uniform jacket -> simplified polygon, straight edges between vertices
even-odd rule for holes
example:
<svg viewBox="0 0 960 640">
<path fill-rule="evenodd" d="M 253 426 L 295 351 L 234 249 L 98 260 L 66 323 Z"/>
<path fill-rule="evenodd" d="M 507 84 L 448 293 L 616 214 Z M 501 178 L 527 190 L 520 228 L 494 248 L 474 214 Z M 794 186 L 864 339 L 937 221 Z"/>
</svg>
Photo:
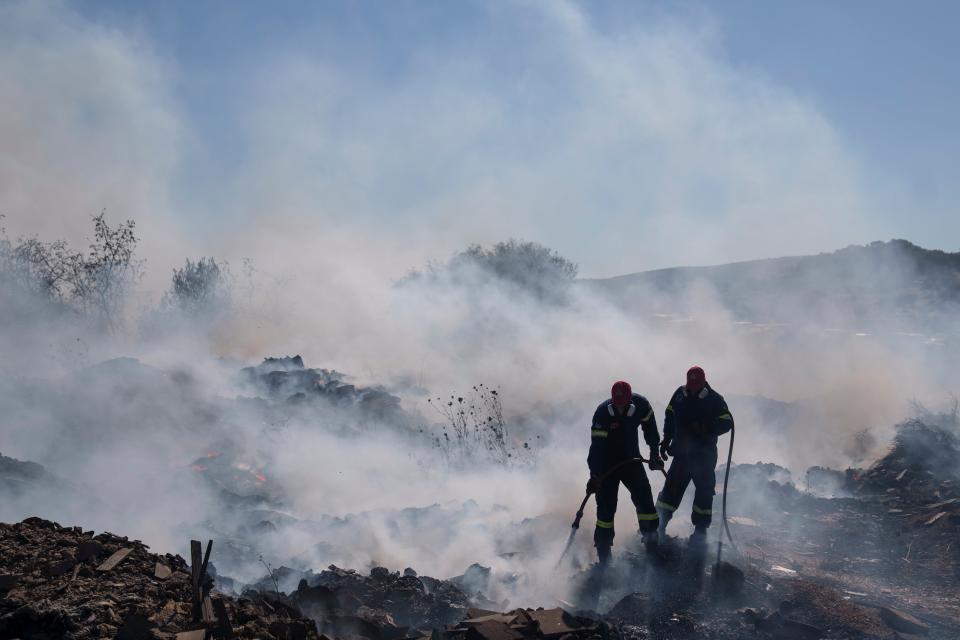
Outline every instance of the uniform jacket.
<svg viewBox="0 0 960 640">
<path fill-rule="evenodd" d="M 698 394 L 690 394 L 684 386 L 679 387 L 673 395 L 665 411 L 664 439 L 668 444 L 668 450 L 673 456 L 708 448 L 716 448 L 718 436 L 728 432 L 733 426 L 733 418 L 723 397 L 707 384 Z"/>
<path fill-rule="evenodd" d="M 653 409 L 647 399 L 634 392 L 630 405 L 619 409 L 613 406 L 612 400 L 608 400 L 598 406 L 593 417 L 591 429 L 591 444 L 588 456 L 588 464 L 591 474 L 595 476 L 601 474 L 611 466 L 623 460 L 640 456 L 638 431 L 642 428 L 644 439 L 650 448 L 655 448 L 659 443 L 659 434 Z"/>
</svg>

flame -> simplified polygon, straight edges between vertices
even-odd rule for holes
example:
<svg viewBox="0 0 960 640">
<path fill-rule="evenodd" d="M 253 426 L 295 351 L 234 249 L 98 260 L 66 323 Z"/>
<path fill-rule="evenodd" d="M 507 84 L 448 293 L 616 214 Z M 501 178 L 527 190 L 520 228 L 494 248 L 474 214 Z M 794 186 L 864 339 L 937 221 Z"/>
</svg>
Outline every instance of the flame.
<svg viewBox="0 0 960 640">
<path fill-rule="evenodd" d="M 190 467 L 192 471 L 199 472 L 203 472 L 209 469 L 205 466 L 200 464 L 194 464 Z"/>
<path fill-rule="evenodd" d="M 257 484 L 262 484 L 266 482 L 266 476 L 262 473 L 258 472 L 254 472 L 254 476 L 257 482 Z"/>
<path fill-rule="evenodd" d="M 206 452 L 204 457 L 209 458 L 207 459 L 220 457 L 222 455 L 221 452 L 211 451 L 207 451 L 209 452 Z"/>
</svg>

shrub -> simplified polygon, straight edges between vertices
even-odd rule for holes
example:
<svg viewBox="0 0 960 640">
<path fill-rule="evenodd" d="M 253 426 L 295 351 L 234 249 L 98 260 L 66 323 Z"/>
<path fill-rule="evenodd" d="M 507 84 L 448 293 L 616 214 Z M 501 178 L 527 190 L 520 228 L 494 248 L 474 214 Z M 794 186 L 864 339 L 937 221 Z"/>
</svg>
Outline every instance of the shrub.
<svg viewBox="0 0 960 640">
<path fill-rule="evenodd" d="M 188 315 L 194 316 L 208 314 L 225 309 L 229 304 L 231 296 L 231 280 L 227 263 L 218 264 L 213 258 L 202 257 L 195 262 L 187 259 L 184 266 L 173 271 L 171 287 L 164 297 L 163 304 L 176 309 Z"/>
<path fill-rule="evenodd" d="M 467 396 L 450 396 L 447 400 L 440 397 L 428 399 L 428 403 L 444 418 L 443 424 L 439 425 L 439 432 L 433 436 L 433 445 L 441 451 L 448 464 L 482 463 L 488 462 L 503 466 L 509 466 L 529 462 L 532 455 L 529 444 L 525 442 L 518 446 L 508 438 L 508 426 L 504 418 L 500 391 L 478 383 Z"/>
</svg>

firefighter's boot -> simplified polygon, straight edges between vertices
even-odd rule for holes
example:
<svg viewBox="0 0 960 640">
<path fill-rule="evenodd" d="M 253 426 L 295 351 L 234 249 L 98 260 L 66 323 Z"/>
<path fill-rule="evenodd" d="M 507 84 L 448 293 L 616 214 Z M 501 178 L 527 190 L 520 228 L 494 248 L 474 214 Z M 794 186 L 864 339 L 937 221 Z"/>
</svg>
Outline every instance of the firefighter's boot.
<svg viewBox="0 0 960 640">
<path fill-rule="evenodd" d="M 666 527 L 673 515 L 673 510 L 668 509 L 661 507 L 657 507 L 657 509 L 659 520 L 659 526 L 658 531 L 660 535 L 665 536 L 666 534 Z"/>
<path fill-rule="evenodd" d="M 707 546 L 707 528 L 704 526 L 697 526 L 694 531 L 690 536 L 688 544 L 691 549 L 700 550 L 705 550 Z"/>
<path fill-rule="evenodd" d="M 603 568 L 608 567 L 612 553 L 612 545 L 604 544 L 597 544 L 596 546 L 598 557 L 598 565 Z"/>
<path fill-rule="evenodd" d="M 659 547 L 659 534 L 657 529 L 646 532 L 641 532 L 641 538 L 647 552 L 652 553 L 657 551 Z"/>
</svg>

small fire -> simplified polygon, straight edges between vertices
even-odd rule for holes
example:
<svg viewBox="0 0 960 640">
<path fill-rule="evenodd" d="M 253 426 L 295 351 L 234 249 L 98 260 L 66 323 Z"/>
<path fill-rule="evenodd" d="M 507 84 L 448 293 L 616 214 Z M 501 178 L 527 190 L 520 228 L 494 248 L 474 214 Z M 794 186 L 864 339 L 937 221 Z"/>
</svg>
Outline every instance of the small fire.
<svg viewBox="0 0 960 640">
<path fill-rule="evenodd" d="M 197 472 L 202 472 L 207 471 L 208 468 L 206 466 L 198 464 L 192 464 L 190 468 L 191 468 L 192 471 Z"/>
<path fill-rule="evenodd" d="M 207 452 L 206 452 L 204 457 L 208 458 L 208 459 L 220 457 L 222 454 L 219 452 L 213 451 L 209 451 Z"/>
<path fill-rule="evenodd" d="M 254 476 L 256 480 L 257 484 L 262 484 L 266 482 L 266 476 L 262 473 L 258 472 L 254 472 Z"/>
</svg>

